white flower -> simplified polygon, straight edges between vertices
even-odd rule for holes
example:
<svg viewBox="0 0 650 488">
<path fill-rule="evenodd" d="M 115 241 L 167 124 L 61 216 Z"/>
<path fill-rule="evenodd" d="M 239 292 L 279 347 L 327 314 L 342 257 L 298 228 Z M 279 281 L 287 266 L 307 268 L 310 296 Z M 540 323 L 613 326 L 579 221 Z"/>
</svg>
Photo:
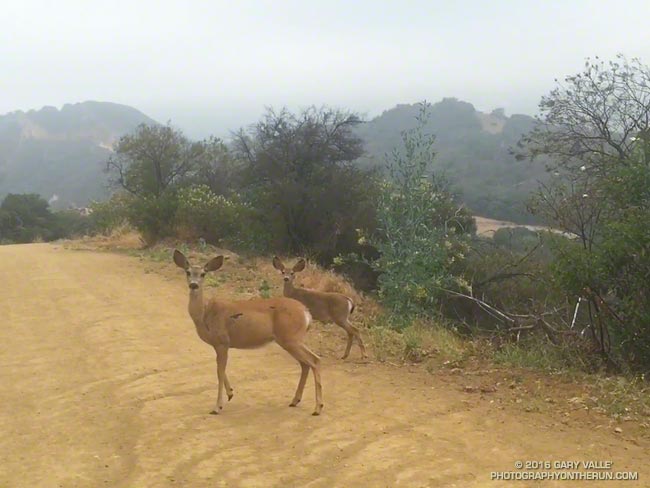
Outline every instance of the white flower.
<svg viewBox="0 0 650 488">
<path fill-rule="evenodd" d="M 587 198 L 588 197 L 588 193 L 587 195 L 586 193 L 582 195 L 583 198 Z"/>
<path fill-rule="evenodd" d="M 581 172 L 582 171 L 585 171 L 586 170 L 586 166 L 584 165 L 580 167 Z"/>
</svg>

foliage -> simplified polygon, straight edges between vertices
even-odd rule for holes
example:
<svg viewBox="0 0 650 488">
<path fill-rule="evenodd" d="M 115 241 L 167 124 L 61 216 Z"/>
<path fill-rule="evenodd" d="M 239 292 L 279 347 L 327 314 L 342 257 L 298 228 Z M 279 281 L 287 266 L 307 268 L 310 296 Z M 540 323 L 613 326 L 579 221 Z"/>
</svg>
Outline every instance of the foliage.
<svg viewBox="0 0 650 488">
<path fill-rule="evenodd" d="M 242 187 L 241 176 L 244 166 L 241 161 L 237 159 L 230 149 L 218 138 L 212 137 L 202 142 L 202 156 L 198 158 L 194 172 L 187 178 L 190 185 L 207 185 L 214 194 L 227 196 L 232 192 Z"/>
<path fill-rule="evenodd" d="M 231 193 L 228 198 L 215 194 L 206 184 L 182 188 L 178 192 L 178 206 L 175 218 L 177 231 L 186 238 L 191 239 L 203 238 L 207 243 L 218 244 L 228 243 L 236 248 L 248 250 L 264 249 L 268 247 L 266 235 L 257 217 L 258 213 L 236 193 Z"/>
<path fill-rule="evenodd" d="M 236 136 L 234 143 L 237 155 L 243 160 L 242 191 L 252 206 L 263 212 L 273 239 L 273 246 L 276 251 L 286 253 L 310 253 L 326 262 L 340 252 L 349 252 L 351 246 L 355 246 L 356 228 L 374 228 L 374 205 L 375 179 L 372 173 L 355 168 L 352 164 L 362 153 L 362 142 L 351 130 L 360 121 L 355 114 L 325 108 L 319 109 L 313 107 L 296 114 L 283 110 L 279 112 L 268 110 L 264 117 L 248 131 L 241 130 Z"/>
<path fill-rule="evenodd" d="M 125 193 L 116 193 L 108 200 L 104 202 L 99 202 L 95 201 L 90 204 L 91 213 L 89 218 L 91 230 L 95 233 L 108 235 L 112 231 L 128 220 L 128 206 L 134 198 Z"/>
<path fill-rule="evenodd" d="M 204 144 L 190 141 L 181 131 L 168 125 L 164 126 L 154 124 L 150 125 L 142 124 L 133 132 L 122 137 L 118 142 L 113 153 L 106 162 L 106 170 L 110 175 L 113 186 L 120 187 L 139 198 L 160 197 L 167 191 L 195 169 L 204 152 Z"/>
<path fill-rule="evenodd" d="M 91 229 L 91 220 L 88 216 L 82 215 L 76 210 L 63 210 L 54 213 L 54 229 L 56 238 L 62 238 L 81 237 L 90 233 Z"/>
<path fill-rule="evenodd" d="M 610 208 L 600 225 L 600 239 L 589 250 L 576 244 L 557 248 L 556 273 L 563 287 L 573 294 L 596 296 L 595 308 L 600 320 L 606 323 L 614 355 L 624 360 L 626 364 L 636 369 L 650 370 L 650 295 L 648 284 L 650 273 L 650 229 L 648 225 L 650 218 L 650 166 L 643 160 L 637 158 L 636 163 L 630 162 L 611 174 L 613 178 L 604 185 L 603 196 Z"/>
<path fill-rule="evenodd" d="M 379 280 L 379 293 L 382 300 L 396 317 L 402 317 L 407 322 L 410 316 L 434 314 L 444 289 L 462 289 L 466 285 L 456 273 L 467 251 L 467 236 L 475 230 L 473 219 L 464 209 L 455 206 L 452 198 L 437 178 L 427 176 L 427 170 L 434 156 L 432 148 L 434 140 L 423 133 L 427 114 L 427 106 L 423 103 L 417 127 L 403 133 L 403 153 L 396 149 L 387 165 L 391 178 L 382 185 L 377 212 L 378 228 L 371 240 L 381 255 L 373 264 L 381 273 Z"/>
<path fill-rule="evenodd" d="M 161 238 L 173 236 L 179 231 L 189 238 L 200 237 L 211 242 L 217 242 L 225 235 L 236 237 L 236 230 L 244 227 L 244 214 L 248 209 L 236 194 L 230 195 L 227 186 L 233 182 L 228 179 L 233 162 L 226 147 L 219 139 L 213 138 L 204 141 L 194 142 L 185 137 L 182 132 L 170 126 L 150 125 L 140 125 L 134 132 L 121 138 L 105 166 L 113 184 L 127 191 L 127 196 L 122 196 L 106 204 L 95 204 L 97 229 L 104 232 L 125 216 L 132 225 L 140 231 L 148 245 Z M 206 181 L 210 186 L 198 182 Z"/>
<path fill-rule="evenodd" d="M 135 197 L 130 199 L 127 209 L 127 217 L 129 222 L 141 233 L 142 237 L 147 245 L 152 245 L 162 238 L 173 236 L 175 231 L 174 220 L 178 206 L 178 199 L 175 191 L 168 191 L 160 195 L 149 195 L 141 197 Z"/>
<path fill-rule="evenodd" d="M 650 297 L 647 292 L 650 273 L 650 236 L 647 223 L 650 219 L 650 69 L 636 60 L 629 62 L 620 55 L 617 61 L 608 63 L 587 61 L 584 72 L 565 78 L 566 85 L 560 85 L 541 101 L 541 124 L 523 140 L 524 152 L 531 157 L 542 156 L 553 158 L 555 163 L 550 168 L 555 178 L 541 187 L 531 207 L 552 226 L 577 235 L 577 241 L 557 240 L 553 248 L 556 255 L 552 268 L 558 286 L 570 297 L 582 297 L 587 300 L 589 330 L 599 345 L 601 353 L 622 368 L 629 367 L 646 371 L 650 368 Z"/>
<path fill-rule="evenodd" d="M 8 194 L 0 206 L 0 243 L 27 243 L 37 241 L 49 241 L 61 238 L 85 235 L 90 230 L 90 222 L 88 217 L 80 215 L 76 210 L 68 210 L 56 212 L 51 212 L 47 201 L 36 194 Z"/>
<path fill-rule="evenodd" d="M 552 171 L 558 169 L 577 174 L 582 166 L 603 176 L 616 165 L 609 164 L 613 158 L 620 163 L 626 161 L 632 153 L 635 135 L 648 127 L 650 113 L 650 69 L 637 59 L 629 60 L 619 54 L 616 60 L 605 63 L 598 58 L 586 60 L 584 70 L 580 73 L 565 77 L 563 84 L 556 80 L 557 86 L 549 94 L 543 97 L 539 105 L 541 115 L 535 128 L 523 138 L 520 145 L 524 150 L 519 155 L 532 157 L 543 156 L 550 157 Z"/>
<path fill-rule="evenodd" d="M 36 194 L 8 194 L 0 206 L 0 241 L 7 242 L 26 243 L 41 239 L 47 241 L 57 237 L 56 218 L 49 209 L 48 202 Z"/>
<path fill-rule="evenodd" d="M 564 295 L 558 291 L 549 268 L 551 257 L 549 243 L 554 237 L 547 233 L 542 234 L 522 228 L 515 229 L 499 229 L 492 238 L 477 238 L 472 241 L 471 248 L 463 267 L 463 274 L 467 282 L 471 284 L 472 296 L 479 298 L 500 310 L 518 314 L 541 313 L 551 307 L 561 307 L 564 302 Z M 504 326 L 503 322 L 475 303 L 467 300 L 449 298 L 444 311 L 469 326 L 472 331 L 483 330 L 493 331 Z"/>
</svg>

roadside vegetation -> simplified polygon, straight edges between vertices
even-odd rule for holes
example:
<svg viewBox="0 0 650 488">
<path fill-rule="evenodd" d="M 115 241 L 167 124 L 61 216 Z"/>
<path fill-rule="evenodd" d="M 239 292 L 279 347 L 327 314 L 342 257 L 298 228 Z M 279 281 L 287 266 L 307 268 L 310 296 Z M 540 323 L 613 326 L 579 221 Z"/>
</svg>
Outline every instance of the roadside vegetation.
<svg viewBox="0 0 650 488">
<path fill-rule="evenodd" d="M 402 145 L 386 156 L 382 171 L 363 169 L 353 164 L 363 153 L 363 146 L 354 129 L 361 123 L 357 114 L 325 108 L 310 108 L 298 113 L 269 110 L 255 126 L 237 133 L 229 146 L 217 139 L 193 142 L 172 126 L 142 126 L 120 140 L 105 167 L 115 192 L 109 201 L 93 203 L 91 215 L 83 222 L 51 213 L 37 196 L 8 196 L 0 209 L 3 241 L 49 240 L 67 235 L 125 236 L 131 228 L 140 234 L 145 250 L 132 251 L 153 260 L 169 261 L 169 247 L 181 244 L 199 256 L 227 248 L 246 272 L 238 276 L 241 296 L 279 295 L 280 282 L 270 265 L 270 255 L 305 256 L 313 263 L 301 278 L 304 287 L 348 293 L 360 304 L 353 321 L 362 326 L 378 360 L 422 363 L 428 369 L 447 368 L 451 371 L 488 371 L 527 368 L 547 374 L 560 372 L 570 378 L 587 378 L 588 391 L 573 402 L 585 408 L 601 408 L 614 415 L 650 414 L 650 200 L 650 68 L 622 57 L 610 63 L 588 61 L 583 71 L 567 78 L 541 100 L 538 122 L 513 150 L 517 156 L 548 167 L 548 178 L 530 198 L 530 211 L 554 232 L 501 228 L 491 238 L 479 237 L 471 213 L 457 201 L 443 175 L 430 172 L 435 155 L 435 136 L 426 132 L 428 104 L 423 103 L 414 128 L 402 133 Z M 220 286 L 218 274 L 211 286 Z"/>
</svg>

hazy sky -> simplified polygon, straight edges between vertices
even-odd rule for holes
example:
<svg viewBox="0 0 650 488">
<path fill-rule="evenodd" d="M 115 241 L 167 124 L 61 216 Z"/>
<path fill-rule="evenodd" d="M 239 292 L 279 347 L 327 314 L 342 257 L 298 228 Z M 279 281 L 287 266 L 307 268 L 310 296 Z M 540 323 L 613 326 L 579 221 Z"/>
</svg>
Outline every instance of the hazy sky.
<svg viewBox="0 0 650 488">
<path fill-rule="evenodd" d="M 185 1 L 0 0 L 0 113 L 87 100 L 112 101 L 131 105 L 162 122 L 169 120 L 192 135 L 227 134 L 227 130 L 255 121 L 265 106 L 296 108 L 312 104 L 348 108 L 373 116 L 397 104 L 453 96 L 473 103 L 481 111 L 503 106 L 507 113 L 534 113 L 540 96 L 552 88 L 554 78 L 580 71 L 587 56 L 610 58 L 620 52 L 650 64 L 650 0 L 572 0 L 400 1 L 365 0 Z"/>
</svg>

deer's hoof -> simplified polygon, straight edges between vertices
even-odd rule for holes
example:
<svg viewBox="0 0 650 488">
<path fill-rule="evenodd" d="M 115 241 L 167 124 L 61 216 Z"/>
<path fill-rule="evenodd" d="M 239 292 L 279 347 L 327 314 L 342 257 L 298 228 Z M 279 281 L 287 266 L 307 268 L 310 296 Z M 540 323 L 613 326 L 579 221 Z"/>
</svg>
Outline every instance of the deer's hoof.
<svg viewBox="0 0 650 488">
<path fill-rule="evenodd" d="M 231 401 L 232 397 L 233 399 L 234 394 L 232 392 L 228 394 L 228 401 Z"/>
<path fill-rule="evenodd" d="M 217 415 L 220 413 L 216 410 L 212 410 L 210 413 L 210 415 Z"/>
<path fill-rule="evenodd" d="M 296 400 L 292 401 L 289 405 L 291 407 L 296 407 L 300 402 L 300 400 Z"/>
</svg>

